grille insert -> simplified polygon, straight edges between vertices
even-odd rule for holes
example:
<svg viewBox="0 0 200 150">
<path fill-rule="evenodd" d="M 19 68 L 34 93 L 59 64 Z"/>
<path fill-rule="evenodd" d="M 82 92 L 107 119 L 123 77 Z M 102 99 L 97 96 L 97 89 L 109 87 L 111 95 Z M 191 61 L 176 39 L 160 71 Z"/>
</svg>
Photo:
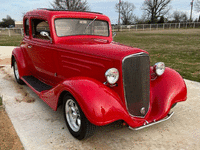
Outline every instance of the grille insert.
<svg viewBox="0 0 200 150">
<path fill-rule="evenodd" d="M 149 106 L 150 88 L 150 74 L 149 76 L 150 70 L 149 55 L 145 53 L 137 53 L 139 54 L 135 54 L 125 57 L 123 60 L 122 64 L 123 80 L 124 91 L 127 109 L 131 116 L 144 117 L 148 111 Z M 146 112 L 142 114 L 141 111 L 142 107 L 144 109 L 145 107 Z"/>
</svg>

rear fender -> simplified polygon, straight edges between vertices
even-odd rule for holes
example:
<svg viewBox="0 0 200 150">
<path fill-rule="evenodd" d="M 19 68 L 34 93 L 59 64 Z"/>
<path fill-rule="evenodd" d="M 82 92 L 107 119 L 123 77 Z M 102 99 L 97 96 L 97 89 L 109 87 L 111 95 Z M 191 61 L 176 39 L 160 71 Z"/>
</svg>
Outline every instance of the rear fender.
<svg viewBox="0 0 200 150">
<path fill-rule="evenodd" d="M 19 72 L 20 79 L 23 75 L 24 76 L 30 75 L 30 74 L 28 70 L 27 63 L 26 65 L 25 59 L 22 48 L 20 47 L 18 47 L 16 48 L 12 51 L 11 66 L 11 68 L 14 64 L 13 63 L 13 59 L 15 59 L 17 63 Z"/>
<path fill-rule="evenodd" d="M 151 83 L 151 93 L 152 105 L 151 112 L 149 116 L 148 120 L 155 119 L 157 120 L 161 119 L 167 115 L 170 110 L 172 105 L 175 103 L 179 102 L 184 101 L 187 99 L 187 90 L 186 85 L 183 79 L 180 75 L 179 73 L 172 69 L 168 68 L 167 67 L 164 73 L 164 74 L 153 81 Z"/>
</svg>

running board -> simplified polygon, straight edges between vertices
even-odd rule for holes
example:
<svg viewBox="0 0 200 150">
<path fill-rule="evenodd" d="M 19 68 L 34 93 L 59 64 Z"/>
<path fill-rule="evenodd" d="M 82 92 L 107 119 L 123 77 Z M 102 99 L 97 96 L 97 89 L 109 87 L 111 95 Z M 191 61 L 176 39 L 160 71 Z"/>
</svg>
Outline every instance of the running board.
<svg viewBox="0 0 200 150">
<path fill-rule="evenodd" d="M 49 90 L 54 87 L 51 87 L 53 86 L 48 85 L 43 82 L 32 76 L 23 76 L 22 78 L 33 88 L 37 91 L 40 92 L 45 90 Z"/>
<path fill-rule="evenodd" d="M 130 129 L 133 130 L 138 130 L 143 129 L 150 126 L 163 122 L 171 118 L 174 113 L 173 111 L 172 113 L 167 115 L 167 117 L 161 120 L 152 122 L 153 123 L 148 123 L 146 120 L 146 123 L 142 126 L 137 128 L 133 128 L 129 126 Z"/>
</svg>

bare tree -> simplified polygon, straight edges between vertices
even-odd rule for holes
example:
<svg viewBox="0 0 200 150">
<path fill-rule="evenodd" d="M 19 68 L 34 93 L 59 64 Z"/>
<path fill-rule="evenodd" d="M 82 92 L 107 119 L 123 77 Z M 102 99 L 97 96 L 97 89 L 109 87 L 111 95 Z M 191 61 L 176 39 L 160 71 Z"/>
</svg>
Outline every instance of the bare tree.
<svg viewBox="0 0 200 150">
<path fill-rule="evenodd" d="M 63 9 L 77 11 L 87 11 L 89 10 L 89 6 L 87 2 L 87 0 L 54 0 L 52 4 L 51 2 L 51 6 L 55 9 Z"/>
<path fill-rule="evenodd" d="M 149 22 L 149 18 L 147 18 L 147 17 L 144 13 L 141 17 L 135 16 L 134 17 L 134 23 L 139 24 L 147 24 Z"/>
<path fill-rule="evenodd" d="M 196 0 L 195 3 L 195 7 L 196 11 L 198 11 L 199 13 L 200 9 L 200 0 Z"/>
<path fill-rule="evenodd" d="M 121 3 L 117 3 L 115 6 L 116 12 L 120 13 L 118 12 L 120 11 L 122 23 L 124 25 L 128 25 L 132 23 L 133 21 L 133 16 L 134 18 L 133 12 L 135 8 L 134 4 L 132 3 L 126 2 L 128 1 L 124 2 L 122 1 Z M 120 8 L 119 6 L 120 4 Z"/>
<path fill-rule="evenodd" d="M 147 14 L 150 18 L 152 24 L 153 23 L 157 22 L 158 17 L 160 17 L 166 15 L 169 11 L 170 10 L 169 3 L 173 0 L 145 0 L 143 4 L 143 8 L 142 8 Z"/>
<path fill-rule="evenodd" d="M 184 21 L 184 22 L 188 21 L 188 17 L 186 13 L 185 12 L 175 11 L 174 12 L 172 16 L 173 18 L 174 23 L 175 22 L 180 22 Z"/>
</svg>

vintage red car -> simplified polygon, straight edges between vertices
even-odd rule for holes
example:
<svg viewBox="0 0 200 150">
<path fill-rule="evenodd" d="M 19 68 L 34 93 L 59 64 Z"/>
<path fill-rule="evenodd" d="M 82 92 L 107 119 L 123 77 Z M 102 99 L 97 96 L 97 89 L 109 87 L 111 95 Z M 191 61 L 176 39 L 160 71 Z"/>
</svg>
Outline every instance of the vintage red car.
<svg viewBox="0 0 200 150">
<path fill-rule="evenodd" d="M 102 126 L 120 120 L 127 124 L 132 129 L 138 130 L 169 119 L 174 114 L 169 111 L 178 102 L 185 101 L 187 96 L 187 91 L 185 83 L 182 77 L 175 70 L 165 67 L 164 62 L 157 62 L 154 66 L 150 66 L 149 53 L 143 50 L 123 45 L 113 41 L 111 25 L 109 18 L 101 13 L 69 11 L 45 9 L 38 9 L 26 13 L 23 20 L 24 24 L 24 37 L 20 47 L 15 48 L 12 53 L 12 64 L 16 81 L 20 84 L 26 84 L 43 100 L 54 110 L 56 111 L 59 105 L 63 104 L 63 112 L 67 126 L 71 134 L 76 138 L 80 140 L 89 137 L 93 132 L 96 126 Z"/>
</svg>

